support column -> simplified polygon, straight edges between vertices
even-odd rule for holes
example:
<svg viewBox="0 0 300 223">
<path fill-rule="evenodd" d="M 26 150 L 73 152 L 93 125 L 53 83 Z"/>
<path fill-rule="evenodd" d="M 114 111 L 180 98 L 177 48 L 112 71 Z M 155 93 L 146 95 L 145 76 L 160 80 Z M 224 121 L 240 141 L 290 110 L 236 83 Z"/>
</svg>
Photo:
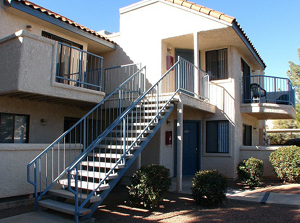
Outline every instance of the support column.
<svg viewBox="0 0 300 223">
<path fill-rule="evenodd" d="M 193 36 L 194 42 L 194 65 L 199 68 L 200 68 L 200 63 L 199 46 L 199 36 L 198 32 L 194 32 Z M 199 74 L 200 74 L 198 69 L 196 68 L 195 67 L 194 76 L 194 92 L 199 95 L 200 94 L 199 89 L 200 91 L 199 80 Z"/>
<path fill-rule="evenodd" d="M 177 171 L 176 186 L 176 190 L 177 192 L 181 192 L 182 190 L 182 175 L 183 157 L 183 104 L 181 100 L 181 98 L 179 98 L 179 100 L 177 104 Z"/>
</svg>

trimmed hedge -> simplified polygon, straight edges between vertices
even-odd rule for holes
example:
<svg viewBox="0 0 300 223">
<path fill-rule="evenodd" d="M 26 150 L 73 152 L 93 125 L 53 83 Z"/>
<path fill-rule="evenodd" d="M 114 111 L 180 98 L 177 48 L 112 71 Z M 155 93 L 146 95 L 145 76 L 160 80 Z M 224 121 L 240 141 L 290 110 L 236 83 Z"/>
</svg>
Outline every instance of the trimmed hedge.
<svg viewBox="0 0 300 223">
<path fill-rule="evenodd" d="M 203 206 L 212 206 L 220 204 L 226 199 L 226 197 L 225 193 L 227 189 L 228 181 L 227 183 L 227 178 L 222 175 L 216 170 L 203 170 L 196 173 L 192 181 L 192 195 L 194 200 L 199 204 Z"/>
<path fill-rule="evenodd" d="M 171 185 L 170 170 L 165 167 L 161 165 L 151 164 L 153 165 L 144 166 L 142 167 L 134 173 L 131 179 L 131 185 L 127 186 L 130 202 L 136 205 L 142 205 L 145 207 L 153 207 L 158 205 L 158 202 L 162 200 L 164 196 L 166 196 L 168 192 Z"/>
<path fill-rule="evenodd" d="M 269 159 L 271 163 L 274 168 L 275 172 L 280 179 L 286 182 L 300 182 L 300 147 L 294 146 L 286 146 L 288 147 L 283 147 L 278 149 L 270 154 Z"/>
<path fill-rule="evenodd" d="M 260 185 L 260 182 L 263 176 L 263 161 L 255 158 L 253 157 L 248 158 L 250 159 L 246 159 L 242 161 L 238 164 L 237 171 L 239 178 L 241 178 L 247 185 L 251 187 L 255 187 Z"/>
</svg>

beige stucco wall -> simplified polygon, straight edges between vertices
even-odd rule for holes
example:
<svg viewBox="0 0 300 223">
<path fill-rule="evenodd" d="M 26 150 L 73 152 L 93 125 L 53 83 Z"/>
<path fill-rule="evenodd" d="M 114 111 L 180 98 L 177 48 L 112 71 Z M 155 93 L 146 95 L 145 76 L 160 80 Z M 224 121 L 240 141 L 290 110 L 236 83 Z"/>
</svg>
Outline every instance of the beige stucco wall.
<svg viewBox="0 0 300 223">
<path fill-rule="evenodd" d="M 184 9 L 173 4 L 159 1 L 153 4 L 150 4 L 145 7 L 141 7 L 136 10 L 132 6 L 126 7 L 120 10 L 120 38 L 116 40 L 121 47 L 122 51 L 126 52 L 126 55 L 130 61 L 136 62 L 142 62 L 143 65 L 147 65 L 147 78 L 150 83 L 155 83 L 165 70 L 161 70 L 162 58 L 164 56 L 162 53 L 162 40 L 166 38 L 192 33 L 197 30 L 200 31 L 226 27 L 226 25 L 218 21 L 212 19 L 208 19 L 198 13 L 195 13 L 190 10 Z M 174 15 L 176 15 L 176 20 L 174 20 Z M 193 21 L 193 23 L 187 22 L 188 21 Z M 116 55 L 120 52 L 116 51 Z"/>
<path fill-rule="evenodd" d="M 1 171 L 0 176 L 0 189 L 1 187 L 0 197 L 16 196 L 26 194 L 33 193 L 33 186 L 27 183 L 27 175 L 26 168 L 27 164 L 48 146 L 52 142 L 64 132 L 64 118 L 67 117 L 80 118 L 88 111 L 81 108 L 73 106 L 69 106 L 61 104 L 55 104 L 30 100 L 0 96 L 0 113 L 11 113 L 16 114 L 29 115 L 29 143 L 19 144 L 0 144 L 0 167 Z M 45 124 L 41 123 L 41 118 L 46 120 Z"/>
<path fill-rule="evenodd" d="M 0 166 L 1 170 L 0 179 L 1 177 L 0 186 L 0 198 L 10 197 L 29 194 L 34 194 L 34 186 L 27 182 L 27 165 L 39 154 L 49 145 L 47 144 L 30 144 L 0 144 Z M 59 150 L 55 146 L 52 154 L 52 149 L 48 154 L 48 166 L 47 171 L 48 175 L 48 179 L 46 182 L 46 178 L 42 178 L 40 179 L 39 172 L 37 171 L 37 177 L 38 183 L 42 182 L 41 189 L 44 190 L 47 183 L 48 186 L 51 182 L 52 170 L 51 161 L 52 157 L 51 156 L 53 153 L 54 157 L 54 163 L 53 170 L 56 175 L 58 169 L 58 165 L 61 171 L 62 170 L 63 164 L 63 156 L 69 161 L 69 154 L 73 155 L 75 150 L 77 155 L 81 153 L 80 146 L 77 145 L 72 147 L 72 153 L 67 152 L 64 156 L 62 148 L 59 151 L 60 157 L 61 157 L 59 166 L 57 156 Z M 46 172 L 45 164 L 45 156 L 40 160 L 42 165 L 41 170 L 42 173 Z M 34 182 L 33 164 L 30 170 L 30 180 Z M 71 157 L 72 161 L 75 157 Z M 46 176 L 44 173 L 42 177 Z M 38 184 L 38 191 L 40 188 Z M 62 177 L 66 179 L 66 176 Z M 39 166 L 38 167 L 38 171 L 39 171 Z M 39 165 L 38 161 L 37 165 Z"/>
<path fill-rule="evenodd" d="M 277 149 L 281 147 L 275 146 L 242 146 L 240 150 L 240 159 L 239 161 L 252 157 L 263 160 L 264 164 L 264 169 L 263 176 L 267 178 L 276 178 L 276 173 L 275 175 L 274 169 L 271 164 L 269 160 L 269 157 L 272 152 L 277 150 Z"/>
<path fill-rule="evenodd" d="M 29 25 L 32 27 L 31 33 L 41 36 L 42 31 L 46 31 L 61 37 L 72 41 L 82 45 L 84 50 L 87 50 L 88 46 L 84 38 L 71 32 L 49 23 L 16 9 L 14 9 L 6 5 L 4 5 L 3 1 L 0 1 L 0 19 L 1 17 L 0 24 L 1 30 L 0 35 L 0 39 L 4 37 L 14 33 L 19 30 L 26 30 L 26 26 Z"/>
<path fill-rule="evenodd" d="M 57 47 L 57 42 L 22 30 L 15 33 L 1 39 L 0 40 L 0 68 L 1 66 L 0 77 L 7 81 L 0 82 L 0 94 L 4 94 L 14 92 L 24 92 L 74 100 L 97 103 L 101 101 L 105 94 L 102 92 L 91 90 L 79 87 L 71 86 L 61 83 L 57 83 L 55 80 Z"/>
<path fill-rule="evenodd" d="M 67 117 L 80 118 L 89 111 L 79 107 L 63 105 L 64 104 L 56 104 L 44 102 L 40 102 L 32 100 L 28 100 L 1 96 L 0 99 L 0 113 L 9 113 L 26 115 L 30 115 L 29 132 L 29 143 L 50 143 L 63 133 L 64 129 L 64 118 Z M 42 124 L 39 120 L 44 119 L 46 120 L 46 124 Z"/>
<path fill-rule="evenodd" d="M 196 32 L 204 32 L 209 30 L 218 29 L 229 27 L 229 25 L 192 11 L 188 9 L 183 9 L 171 3 L 163 2 L 159 1 L 142 7 L 138 4 L 127 7 L 120 10 L 120 35 L 114 39 L 120 46 L 116 52 L 110 53 L 111 58 L 114 54 L 123 53 L 123 57 L 119 55 L 119 61 L 123 60 L 131 62 L 142 62 L 143 65 L 147 65 L 147 78 L 150 83 L 155 83 L 158 79 L 166 70 L 166 56 L 168 55 L 167 48 L 172 50 L 168 53 L 172 56 L 175 56 L 175 47 L 169 44 L 165 40 L 172 37 L 182 37 L 183 42 L 187 35 L 192 35 Z M 203 46 L 200 38 L 199 43 L 201 46 L 200 56 L 201 60 L 200 67 L 205 70 L 205 51 L 226 48 L 228 49 L 228 67 L 229 79 L 225 80 L 215 80 L 211 85 L 211 103 L 217 106 L 217 112 L 213 115 L 208 115 L 200 111 L 195 110 L 191 110 L 184 108 L 184 120 L 202 120 L 202 146 L 201 169 L 217 169 L 230 178 L 236 178 L 236 167 L 240 159 L 240 148 L 242 145 L 242 127 L 243 123 L 252 123 L 254 127 L 260 125 L 257 120 L 251 119 L 244 120 L 240 112 L 241 92 L 241 58 L 244 57 L 236 47 L 224 44 L 217 42 L 215 48 Z M 205 123 L 209 120 L 227 120 L 231 123 L 230 128 L 230 150 L 229 154 L 207 154 L 205 146 Z M 160 135 L 160 146 L 159 157 L 160 163 L 166 166 L 170 169 L 172 175 L 174 170 L 174 146 L 166 146 L 164 141 L 165 137 L 165 131 L 174 131 L 174 121 L 176 118 L 176 112 L 173 112 L 169 119 L 171 120 L 171 124 L 164 123 L 161 128 Z M 258 136 L 254 131 L 254 143 L 258 142 Z M 249 63 L 250 66 L 258 66 Z M 172 19 L 176 15 L 176 20 Z M 188 38 L 193 42 L 193 38 Z M 246 62 L 248 58 L 243 58 Z"/>
</svg>

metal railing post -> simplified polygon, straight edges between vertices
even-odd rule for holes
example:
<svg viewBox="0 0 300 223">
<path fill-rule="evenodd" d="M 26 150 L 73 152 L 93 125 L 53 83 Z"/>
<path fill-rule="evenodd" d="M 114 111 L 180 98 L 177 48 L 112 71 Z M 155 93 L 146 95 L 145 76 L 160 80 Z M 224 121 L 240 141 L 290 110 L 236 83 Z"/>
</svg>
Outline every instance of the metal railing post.
<svg viewBox="0 0 300 223">
<path fill-rule="evenodd" d="M 126 127 L 127 129 L 126 121 L 126 117 L 124 117 L 123 120 L 123 155 L 125 155 L 125 154 L 126 152 Z M 125 156 L 124 156 L 124 159 L 122 161 L 125 166 Z"/>
<path fill-rule="evenodd" d="M 87 131 L 86 126 L 86 119 L 85 117 L 83 124 L 83 149 L 85 152 L 86 148 L 86 129 Z"/>
</svg>

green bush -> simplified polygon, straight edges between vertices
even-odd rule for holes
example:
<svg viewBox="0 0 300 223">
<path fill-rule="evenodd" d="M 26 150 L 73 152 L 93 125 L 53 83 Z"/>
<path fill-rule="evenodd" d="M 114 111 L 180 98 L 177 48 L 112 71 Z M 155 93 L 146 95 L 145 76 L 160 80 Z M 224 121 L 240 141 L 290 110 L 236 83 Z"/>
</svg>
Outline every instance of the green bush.
<svg viewBox="0 0 300 223">
<path fill-rule="evenodd" d="M 282 180 L 286 182 L 299 182 L 300 180 L 300 147 L 294 146 L 286 146 L 288 147 L 283 147 L 278 149 L 270 154 L 269 159 L 278 177 Z"/>
<path fill-rule="evenodd" d="M 238 164 L 237 171 L 239 178 L 241 178 L 248 186 L 252 187 L 259 186 L 260 184 L 260 180 L 262 179 L 263 175 L 263 161 L 252 157 L 251 158 L 243 160 Z"/>
<path fill-rule="evenodd" d="M 134 173 L 131 179 L 131 185 L 127 186 L 130 200 L 133 204 L 138 205 L 143 205 L 146 207 L 150 207 L 157 206 L 158 202 L 162 200 L 164 196 L 166 196 L 171 185 L 170 170 L 161 165 L 151 164 L 153 165 L 144 166 L 142 167 Z"/>
<path fill-rule="evenodd" d="M 199 204 L 203 206 L 211 206 L 220 204 L 224 201 L 226 197 L 225 193 L 227 189 L 227 178 L 222 175 L 216 170 L 203 170 L 196 173 L 192 181 L 192 195 L 194 200 Z"/>
</svg>

